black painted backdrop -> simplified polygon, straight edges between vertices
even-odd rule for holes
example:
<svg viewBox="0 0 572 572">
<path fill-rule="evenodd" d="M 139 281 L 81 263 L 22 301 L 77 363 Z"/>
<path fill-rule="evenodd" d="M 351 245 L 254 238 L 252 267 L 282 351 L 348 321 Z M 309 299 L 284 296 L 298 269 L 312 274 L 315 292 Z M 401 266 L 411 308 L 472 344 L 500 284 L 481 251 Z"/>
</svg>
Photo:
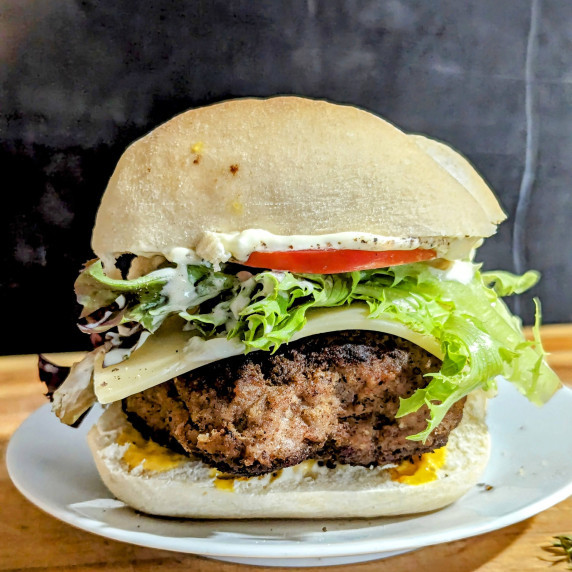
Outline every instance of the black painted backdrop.
<svg viewBox="0 0 572 572">
<path fill-rule="evenodd" d="M 572 3 L 559 0 L 414 0 L 360 1 L 355 0 L 146 2 L 0 0 L 0 157 L 2 196 L 0 242 L 2 268 L 0 294 L 4 322 L 1 353 L 23 353 L 87 348 L 87 343 L 74 327 L 77 310 L 71 285 L 82 263 L 91 257 L 89 242 L 97 204 L 115 164 L 127 144 L 157 124 L 187 108 L 237 96 L 291 93 L 356 104 L 381 114 L 407 130 L 423 132 L 451 142 L 466 153 L 497 192 L 510 218 L 479 252 L 487 267 L 533 267 L 542 271 L 545 279 L 532 293 L 542 296 L 546 322 L 572 321 L 571 278 L 572 224 Z M 518 305 L 525 320 L 531 322 L 531 295 L 524 295 Z"/>
</svg>

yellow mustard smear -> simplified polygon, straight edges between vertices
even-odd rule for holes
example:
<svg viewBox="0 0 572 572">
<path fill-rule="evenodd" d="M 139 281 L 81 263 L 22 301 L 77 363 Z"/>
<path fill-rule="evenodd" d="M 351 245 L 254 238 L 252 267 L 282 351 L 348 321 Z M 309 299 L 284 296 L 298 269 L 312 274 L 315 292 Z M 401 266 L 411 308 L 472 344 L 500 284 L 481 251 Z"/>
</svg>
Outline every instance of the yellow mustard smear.
<svg viewBox="0 0 572 572">
<path fill-rule="evenodd" d="M 234 492 L 234 483 L 236 479 L 244 479 L 244 477 L 236 477 L 222 472 L 215 469 L 211 469 L 209 475 L 213 479 L 213 483 L 216 488 L 223 491 L 230 492 Z"/>
<path fill-rule="evenodd" d="M 253 477 L 238 477 L 221 472 L 216 469 L 211 469 L 209 475 L 213 480 L 214 485 L 217 489 L 228 492 L 234 492 L 235 481 L 241 481 L 258 480 L 263 479 L 265 475 Z M 279 478 L 282 474 L 283 470 L 281 469 L 274 472 L 270 475 L 270 483 Z"/>
<path fill-rule="evenodd" d="M 213 478 L 213 481 L 215 488 L 228 492 L 234 492 L 235 481 L 246 481 L 252 479 L 257 479 L 261 477 L 240 477 L 221 472 L 216 469 L 211 469 L 210 473 L 210 477 Z"/>
<path fill-rule="evenodd" d="M 117 440 L 119 445 L 130 444 L 123 456 L 124 461 L 129 467 L 130 471 L 143 464 L 144 470 L 163 472 L 177 467 L 188 459 L 184 456 L 174 452 L 165 447 L 158 444 L 151 440 L 147 440 L 137 431 L 133 428 L 123 429 Z"/>
<path fill-rule="evenodd" d="M 397 467 L 390 469 L 391 479 L 398 482 L 411 485 L 421 485 L 433 481 L 437 479 L 437 470 L 444 466 L 446 455 L 446 447 L 442 447 L 432 452 L 424 454 L 413 461 L 404 461 Z"/>
</svg>

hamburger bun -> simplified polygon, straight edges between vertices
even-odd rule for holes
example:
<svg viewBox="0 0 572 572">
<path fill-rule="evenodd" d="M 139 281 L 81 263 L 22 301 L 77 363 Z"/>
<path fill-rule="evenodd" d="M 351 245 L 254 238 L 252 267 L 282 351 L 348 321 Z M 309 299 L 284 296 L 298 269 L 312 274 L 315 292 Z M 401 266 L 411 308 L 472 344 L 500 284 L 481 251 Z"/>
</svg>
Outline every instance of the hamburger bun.
<svg viewBox="0 0 572 572">
<path fill-rule="evenodd" d="M 335 468 L 319 467 L 312 462 L 282 470 L 278 479 L 271 475 L 235 479 L 231 487 L 219 487 L 216 473 L 200 460 L 185 460 L 180 466 L 166 471 L 145 470 L 142 465 L 132 469 L 122 458 L 128 445 L 118 445 L 118 437 L 129 425 L 118 404 L 108 407 L 88 435 L 88 442 L 103 482 L 116 497 L 137 510 L 154 515 L 215 519 L 266 518 L 338 518 L 388 516 L 426 512 L 444 507 L 458 499 L 479 481 L 488 461 L 490 449 L 490 440 L 485 421 L 486 397 L 479 391 L 468 396 L 461 424 L 451 432 L 446 449 L 445 463 L 438 471 L 438 479 L 418 486 L 393 481 L 389 468 L 339 465 Z"/>
<path fill-rule="evenodd" d="M 462 156 L 440 144 L 408 135 L 383 119 L 354 107 L 295 97 L 276 97 L 268 99 L 241 99 L 183 112 L 131 145 L 122 156 L 109 183 L 98 212 L 92 240 L 93 252 L 106 262 L 125 252 L 148 257 L 159 254 L 171 258 L 172 248 L 198 249 L 202 259 L 218 263 L 216 248 L 205 246 L 204 240 L 211 233 L 239 233 L 256 228 L 277 236 L 316 236 L 347 232 L 365 233 L 383 239 L 399 239 L 406 242 L 396 248 L 409 248 L 413 238 L 423 247 L 464 241 L 471 247 L 482 238 L 492 235 L 505 217 L 492 192 Z M 240 260 L 244 255 L 231 246 L 229 255 Z M 386 249 L 384 240 L 366 248 Z"/>
</svg>

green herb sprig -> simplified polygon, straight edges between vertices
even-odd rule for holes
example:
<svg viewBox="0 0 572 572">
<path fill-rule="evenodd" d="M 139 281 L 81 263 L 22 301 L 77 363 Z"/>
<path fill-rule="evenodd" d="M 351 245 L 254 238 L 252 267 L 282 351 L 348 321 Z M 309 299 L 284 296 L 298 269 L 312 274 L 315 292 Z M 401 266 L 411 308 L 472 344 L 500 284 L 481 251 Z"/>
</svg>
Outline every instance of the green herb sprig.
<svg viewBox="0 0 572 572">
<path fill-rule="evenodd" d="M 552 545 L 542 548 L 557 559 L 552 562 L 555 564 L 560 562 L 564 562 L 568 563 L 568 568 L 572 570 L 572 535 L 557 535 L 553 537 L 555 540 Z"/>
</svg>

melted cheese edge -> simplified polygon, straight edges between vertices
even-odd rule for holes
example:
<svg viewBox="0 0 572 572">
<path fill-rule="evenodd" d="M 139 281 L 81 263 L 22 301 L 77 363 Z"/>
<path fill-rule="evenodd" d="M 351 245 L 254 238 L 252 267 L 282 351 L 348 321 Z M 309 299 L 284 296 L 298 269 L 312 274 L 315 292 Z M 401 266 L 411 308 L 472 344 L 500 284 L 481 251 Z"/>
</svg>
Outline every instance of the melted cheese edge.
<svg viewBox="0 0 572 572">
<path fill-rule="evenodd" d="M 183 331 L 184 322 L 179 317 L 168 321 L 124 362 L 107 367 L 103 367 L 104 354 L 96 359 L 94 374 L 94 385 L 96 396 L 101 403 L 105 404 L 117 401 L 213 362 L 245 353 L 245 344 L 236 339 L 229 340 L 225 337 L 204 340 L 193 332 Z M 320 309 L 307 312 L 307 324 L 291 338 L 290 342 L 317 334 L 346 330 L 366 330 L 386 333 L 398 336 L 413 342 L 441 359 L 442 354 L 439 342 L 433 337 L 421 334 L 390 318 L 369 318 L 367 306 L 360 304 L 354 304 L 347 307 Z"/>
</svg>

